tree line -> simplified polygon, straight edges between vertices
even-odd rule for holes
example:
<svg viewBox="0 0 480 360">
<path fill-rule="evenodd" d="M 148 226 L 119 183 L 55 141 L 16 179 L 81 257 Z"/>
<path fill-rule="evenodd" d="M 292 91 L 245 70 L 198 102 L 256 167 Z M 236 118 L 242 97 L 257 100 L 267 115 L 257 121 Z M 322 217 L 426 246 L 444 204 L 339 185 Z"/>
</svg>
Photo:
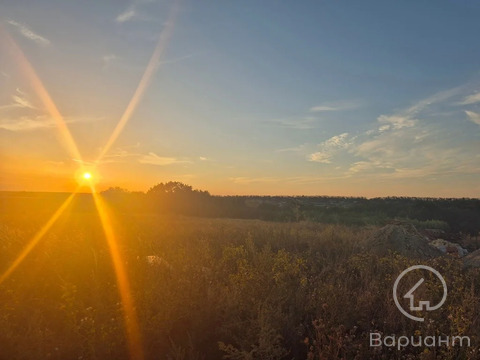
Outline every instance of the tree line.
<svg viewBox="0 0 480 360">
<path fill-rule="evenodd" d="M 417 226 L 427 228 L 439 228 L 446 231 L 461 232 L 476 235 L 480 232 L 480 199 L 464 198 L 429 198 L 407 197 L 389 197 L 368 199 L 363 197 L 301 196 L 220 196 L 212 195 L 207 191 L 195 189 L 191 186 L 181 182 L 171 181 L 153 186 L 146 192 L 133 192 L 117 187 L 110 188 L 101 194 L 116 210 L 132 212 L 174 213 L 188 216 L 251 219 L 288 222 L 295 221 L 309 221 L 350 225 L 381 225 L 395 219 L 413 220 Z"/>
</svg>

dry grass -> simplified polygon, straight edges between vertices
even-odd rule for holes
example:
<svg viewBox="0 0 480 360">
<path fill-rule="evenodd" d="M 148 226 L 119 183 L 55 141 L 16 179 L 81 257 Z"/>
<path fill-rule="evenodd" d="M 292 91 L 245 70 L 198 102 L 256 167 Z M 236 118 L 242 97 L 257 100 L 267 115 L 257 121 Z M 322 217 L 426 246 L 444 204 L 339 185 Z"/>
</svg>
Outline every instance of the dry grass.
<svg viewBox="0 0 480 360">
<path fill-rule="evenodd" d="M 477 359 L 460 348 L 441 348 L 424 354 L 423 349 L 411 348 L 398 352 L 384 350 L 373 353 L 368 347 L 368 333 L 375 330 L 387 334 L 468 334 L 476 347 L 480 329 L 478 316 L 480 279 L 477 269 L 464 270 L 456 260 L 443 258 L 427 261 L 444 274 L 449 285 L 448 302 L 424 323 L 414 323 L 403 317 L 396 308 L 390 294 L 394 278 L 413 261 L 395 254 L 381 257 L 361 251 L 375 229 L 304 223 L 271 223 L 259 221 L 200 219 L 144 215 L 140 216 L 118 215 L 116 224 L 120 245 L 128 271 L 140 324 L 146 357 L 150 359 L 336 359 Z M 0 359 L 128 359 L 121 307 L 108 249 L 97 216 L 78 213 L 61 219 L 10 278 L 0 286 Z M 41 219 L 5 219 L 0 227 L 0 271 L 6 269 L 37 229 Z"/>
</svg>

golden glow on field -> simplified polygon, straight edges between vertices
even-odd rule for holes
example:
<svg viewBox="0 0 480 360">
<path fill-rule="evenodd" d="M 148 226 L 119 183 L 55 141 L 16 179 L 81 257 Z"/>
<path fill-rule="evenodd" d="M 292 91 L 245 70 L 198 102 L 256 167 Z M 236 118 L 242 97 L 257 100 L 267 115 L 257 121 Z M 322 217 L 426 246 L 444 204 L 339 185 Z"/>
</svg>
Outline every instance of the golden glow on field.
<svg viewBox="0 0 480 360">
<path fill-rule="evenodd" d="M 25 247 L 23 251 L 19 254 L 15 260 L 10 266 L 0 277 L 0 284 L 7 279 L 10 275 L 23 261 L 54 224 L 67 208 L 73 199 L 75 195 L 79 190 L 78 187 L 65 201 L 51 217 L 46 223 L 34 236 Z"/>
<path fill-rule="evenodd" d="M 125 323 L 126 332 L 129 350 L 131 359 L 143 359 L 144 357 L 140 331 L 138 324 L 137 316 L 131 291 L 124 260 L 122 260 L 120 249 L 118 245 L 118 240 L 115 233 L 113 224 L 106 205 L 96 191 L 92 184 L 91 189 L 94 200 L 102 225 L 107 242 L 116 276 L 118 289 L 120 294 Z"/>
</svg>

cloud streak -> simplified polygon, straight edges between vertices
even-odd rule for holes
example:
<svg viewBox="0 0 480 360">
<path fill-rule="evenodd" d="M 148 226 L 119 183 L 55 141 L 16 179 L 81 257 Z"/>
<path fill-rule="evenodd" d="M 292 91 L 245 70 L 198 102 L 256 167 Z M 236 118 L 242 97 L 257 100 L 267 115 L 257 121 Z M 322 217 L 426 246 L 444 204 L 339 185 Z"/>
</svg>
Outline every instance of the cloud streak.
<svg viewBox="0 0 480 360">
<path fill-rule="evenodd" d="M 9 20 L 8 23 L 9 24 L 16 28 L 18 32 L 26 38 L 40 45 L 45 46 L 50 45 L 51 43 L 52 42 L 48 39 L 44 37 L 33 31 L 25 25 L 17 22 L 13 20 Z"/>
<path fill-rule="evenodd" d="M 150 152 L 146 155 L 144 155 L 139 158 L 139 163 L 152 165 L 163 166 L 181 163 L 189 163 L 189 161 L 184 160 L 180 160 L 176 158 L 172 157 L 163 157 L 158 155 L 153 152 Z"/>
<path fill-rule="evenodd" d="M 13 98 L 14 102 L 13 106 L 24 108 L 35 109 L 35 108 L 26 98 L 18 96 L 19 95 L 15 95 L 11 98 Z"/>
<path fill-rule="evenodd" d="M 134 5 L 132 5 L 116 17 L 115 21 L 118 23 L 123 23 L 132 20 L 136 15 L 136 10 Z"/>
<path fill-rule="evenodd" d="M 321 104 L 314 106 L 309 109 L 310 112 L 325 112 L 340 111 L 351 110 L 359 107 L 359 103 L 358 102 L 350 101 L 340 101 L 342 102 L 327 103 Z"/>
<path fill-rule="evenodd" d="M 314 124 L 317 119 L 317 118 L 311 116 L 308 116 L 304 117 L 288 119 L 276 119 L 267 121 L 267 122 L 275 124 L 281 127 L 294 129 L 301 130 L 306 130 L 315 128 Z"/>
<path fill-rule="evenodd" d="M 57 125 L 53 118 L 49 116 L 45 115 L 38 115 L 34 116 L 22 116 L 15 118 L 4 118 L 0 119 L 0 129 L 6 130 L 14 132 L 25 132 L 45 129 L 52 128 L 56 127 Z M 69 124 L 75 123 L 95 121 L 101 120 L 103 118 L 95 117 L 73 117 L 71 118 L 66 118 L 65 122 Z"/>
<path fill-rule="evenodd" d="M 12 96 L 13 103 L 6 105 L 4 105 L 0 106 L 0 110 L 6 110 L 14 108 L 18 108 L 35 109 L 35 105 L 34 107 L 28 99 L 27 100 L 26 94 L 19 89 L 16 89 L 16 94 Z"/>
<path fill-rule="evenodd" d="M 0 129 L 16 132 L 30 131 L 55 127 L 55 122 L 52 118 L 45 116 L 38 116 L 33 118 L 29 117 L 21 117 L 18 119 L 4 119 L 0 120 Z"/>
<path fill-rule="evenodd" d="M 479 93 L 473 94 L 465 97 L 462 101 L 457 104 L 461 105 L 468 105 L 475 104 L 480 102 L 480 91 Z"/>
<path fill-rule="evenodd" d="M 471 122 L 475 124 L 480 125 L 480 113 L 476 113 L 471 111 L 465 111 L 466 114 L 468 118 Z"/>
</svg>

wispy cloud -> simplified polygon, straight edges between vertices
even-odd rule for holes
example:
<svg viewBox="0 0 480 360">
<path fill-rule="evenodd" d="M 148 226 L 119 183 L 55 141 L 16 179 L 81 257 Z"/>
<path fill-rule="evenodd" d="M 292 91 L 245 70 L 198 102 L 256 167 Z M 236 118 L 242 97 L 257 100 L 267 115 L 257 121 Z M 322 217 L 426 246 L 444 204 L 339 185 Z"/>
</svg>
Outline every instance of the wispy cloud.
<svg viewBox="0 0 480 360">
<path fill-rule="evenodd" d="M 18 132 L 30 131 L 39 130 L 56 127 L 57 123 L 51 117 L 41 114 L 43 115 L 27 116 L 21 116 L 13 118 L 4 118 L 0 119 L 0 129 L 9 130 L 9 131 Z M 83 117 L 69 117 L 63 118 L 67 124 L 82 123 L 100 120 L 104 118 L 98 117 Z"/>
<path fill-rule="evenodd" d="M 465 111 L 466 114 L 469 120 L 474 123 L 478 125 L 480 125 L 480 113 L 476 113 L 471 111 Z"/>
<path fill-rule="evenodd" d="M 37 130 L 40 129 L 51 128 L 55 126 L 54 120 L 46 116 L 38 116 L 36 117 L 21 117 L 17 119 L 4 119 L 0 120 L 0 129 L 16 132 Z"/>
<path fill-rule="evenodd" d="M 318 145 L 319 151 L 313 153 L 308 156 L 308 160 L 310 161 L 327 164 L 331 163 L 331 158 L 340 150 L 349 148 L 352 144 L 354 139 L 349 139 L 349 133 L 343 133 L 338 135 L 337 135 L 330 138 Z"/>
<path fill-rule="evenodd" d="M 30 103 L 28 99 L 15 95 L 13 96 L 14 104 L 18 107 L 34 109 L 35 107 Z"/>
<path fill-rule="evenodd" d="M 301 144 L 301 145 L 293 147 L 278 149 L 274 151 L 276 152 L 298 152 L 305 151 L 306 147 L 306 144 Z"/>
<path fill-rule="evenodd" d="M 229 177 L 228 180 L 238 185 L 246 185 L 262 183 L 265 184 L 289 184 L 300 185 L 320 183 L 324 183 L 327 181 L 345 179 L 349 177 L 345 175 L 341 175 L 323 174 L 320 176 L 299 176 L 287 177 L 281 176 L 277 177 L 265 176 L 252 177 L 245 176 L 233 177 Z"/>
<path fill-rule="evenodd" d="M 407 115 L 413 116 L 435 104 L 441 103 L 457 95 L 463 91 L 465 86 L 460 86 L 435 93 L 431 96 L 421 100 L 416 103 L 405 110 L 403 113 Z"/>
<path fill-rule="evenodd" d="M 131 20 L 135 17 L 137 13 L 136 12 L 135 6 L 136 5 L 132 4 L 124 11 L 117 16 L 115 20 L 117 21 L 115 22 L 121 23 L 126 22 Z"/>
<path fill-rule="evenodd" d="M 147 11 L 141 11 L 143 6 L 157 2 L 157 0 L 131 0 L 127 8 L 116 17 L 115 22 L 122 23 L 134 20 L 139 20 L 145 21 L 155 20 L 148 13 Z"/>
<path fill-rule="evenodd" d="M 50 40 L 44 37 L 33 31 L 25 25 L 17 22 L 13 20 L 9 20 L 8 23 L 16 28 L 20 34 L 21 34 L 26 38 L 33 41 L 38 44 L 43 46 L 50 45 Z"/>
<path fill-rule="evenodd" d="M 163 157 L 158 155 L 153 152 L 149 152 L 147 155 L 144 155 L 140 157 L 138 161 L 143 164 L 146 164 L 162 166 L 170 165 L 180 163 L 188 163 L 190 162 L 186 160 L 182 160 L 172 157 Z"/>
<path fill-rule="evenodd" d="M 275 124 L 282 127 L 301 130 L 307 130 L 316 128 L 316 124 L 320 119 L 312 113 L 326 112 L 330 112 L 346 110 L 353 109 L 360 106 L 358 102 L 348 102 L 341 102 L 322 104 L 311 107 L 303 116 L 301 115 L 296 117 L 284 118 L 269 120 L 267 122 Z"/>
<path fill-rule="evenodd" d="M 461 105 L 468 105 L 478 103 L 480 102 L 480 92 L 473 94 L 465 97 L 465 98 L 457 104 Z"/>
<path fill-rule="evenodd" d="M 281 178 L 271 177 L 230 177 L 229 180 L 236 184 L 241 184 L 243 185 L 255 183 L 270 183 L 279 182 L 285 179 Z"/>
<path fill-rule="evenodd" d="M 302 130 L 306 130 L 315 128 L 314 124 L 316 120 L 319 120 L 315 117 L 311 116 L 307 116 L 303 117 L 286 119 L 275 119 L 267 121 L 268 123 L 272 123 L 277 125 L 277 126 L 294 129 Z"/>
<path fill-rule="evenodd" d="M 434 105 L 445 101 L 458 94 L 462 89 L 462 87 L 457 87 L 449 90 L 439 92 L 431 96 L 421 100 L 409 107 L 401 111 L 388 115 L 384 114 L 379 116 L 377 120 L 381 125 L 378 129 L 379 132 L 383 132 L 389 130 L 396 130 L 413 127 L 418 123 L 418 118 L 419 114 Z"/>
<path fill-rule="evenodd" d="M 406 116 L 396 115 L 388 116 L 384 115 L 380 115 L 377 120 L 382 124 L 386 124 L 381 126 L 380 125 L 379 131 L 383 131 L 387 130 L 391 128 L 396 129 L 400 129 L 406 127 L 412 127 L 416 125 L 417 120 L 412 118 L 407 115 Z"/>
<path fill-rule="evenodd" d="M 146 154 L 140 151 L 141 146 L 140 142 L 132 145 L 118 147 L 110 151 L 101 161 L 102 164 L 113 163 L 130 163 L 137 162 L 143 164 L 162 166 L 177 164 L 190 164 L 195 161 L 202 162 L 214 161 L 212 159 L 203 156 L 192 158 L 182 157 L 184 158 L 161 156 L 156 153 L 151 151 Z M 99 152 L 103 151 L 100 147 Z"/>
<path fill-rule="evenodd" d="M 335 111 L 338 109 L 335 107 L 323 105 L 319 105 L 317 106 L 312 106 L 314 107 L 310 108 L 310 112 L 314 112 L 331 111 Z"/>
<path fill-rule="evenodd" d="M 309 155 L 309 160 L 315 162 L 328 164 L 331 163 L 330 157 L 333 155 L 328 152 L 322 151 L 318 151 L 320 152 L 316 152 Z"/>
<path fill-rule="evenodd" d="M 419 146 L 413 146 L 406 137 L 398 139 L 397 143 L 390 145 L 388 150 L 384 148 L 389 139 L 382 139 L 381 142 L 357 149 L 358 153 L 363 155 L 367 160 L 356 162 L 350 166 L 348 174 L 358 176 L 367 176 L 374 175 L 378 178 L 404 179 L 409 178 L 425 178 L 435 176 L 442 176 L 456 174 L 477 174 L 480 170 L 480 164 L 478 155 L 473 157 L 471 155 L 473 148 L 469 149 L 442 147 L 437 144 L 434 140 L 424 143 Z"/>
<path fill-rule="evenodd" d="M 338 111 L 351 110 L 359 107 L 360 106 L 359 102 L 355 101 L 343 101 L 339 102 L 327 103 L 317 105 L 310 108 L 309 112 L 321 112 Z"/>
<path fill-rule="evenodd" d="M 474 104 L 477 96 L 464 96 L 471 85 L 466 85 L 439 92 L 415 103 L 406 109 L 378 116 L 372 127 L 354 135 L 345 133 L 331 137 L 318 145 L 319 150 L 308 155 L 306 160 L 323 164 L 332 164 L 334 157 L 342 161 L 337 168 L 331 170 L 333 175 L 368 179 L 373 176 L 384 179 L 399 179 L 444 176 L 455 174 L 472 174 L 480 170 L 479 155 L 471 156 L 479 151 L 475 134 L 469 134 L 460 142 L 462 130 L 455 121 L 460 119 L 458 110 L 454 111 L 448 107 L 453 105 L 448 101 L 454 97 L 461 97 L 465 103 Z M 470 121 L 480 125 L 480 112 L 464 111 Z"/>
<path fill-rule="evenodd" d="M 26 93 L 17 88 L 16 90 L 16 94 L 11 96 L 13 97 L 12 98 L 13 102 L 9 104 L 0 106 L 0 110 L 3 110 L 15 108 L 22 108 L 35 109 L 35 108 L 28 99 Z"/>
<path fill-rule="evenodd" d="M 359 161 L 354 163 L 350 166 L 348 170 L 348 174 L 367 173 L 377 173 L 381 172 L 390 173 L 396 170 L 391 166 L 383 164 L 377 161 Z"/>
<path fill-rule="evenodd" d="M 145 156 L 134 150 L 140 148 L 140 142 L 132 145 L 120 147 L 113 149 L 107 154 L 104 157 L 101 161 L 101 163 L 111 163 L 124 162 L 125 160 L 136 159 Z M 101 153 L 102 148 L 98 149 Z"/>
<path fill-rule="evenodd" d="M 439 126 L 437 119 L 440 113 L 431 110 L 439 107 L 443 109 L 446 105 L 446 100 L 461 94 L 462 86 L 449 90 L 440 92 L 418 102 L 405 110 L 389 115 L 382 115 L 377 118 L 377 122 L 383 124 L 376 130 L 368 131 L 358 138 L 363 139 L 349 149 L 350 153 L 359 159 L 350 165 L 348 173 L 355 176 L 375 174 L 387 178 L 413 178 L 470 172 L 469 168 L 479 169 L 479 165 L 474 165 L 471 154 L 475 149 L 472 141 L 460 144 L 452 136 L 453 128 L 449 129 L 445 125 Z M 465 111 L 470 121 L 480 125 L 480 115 L 471 111 Z"/>
</svg>

